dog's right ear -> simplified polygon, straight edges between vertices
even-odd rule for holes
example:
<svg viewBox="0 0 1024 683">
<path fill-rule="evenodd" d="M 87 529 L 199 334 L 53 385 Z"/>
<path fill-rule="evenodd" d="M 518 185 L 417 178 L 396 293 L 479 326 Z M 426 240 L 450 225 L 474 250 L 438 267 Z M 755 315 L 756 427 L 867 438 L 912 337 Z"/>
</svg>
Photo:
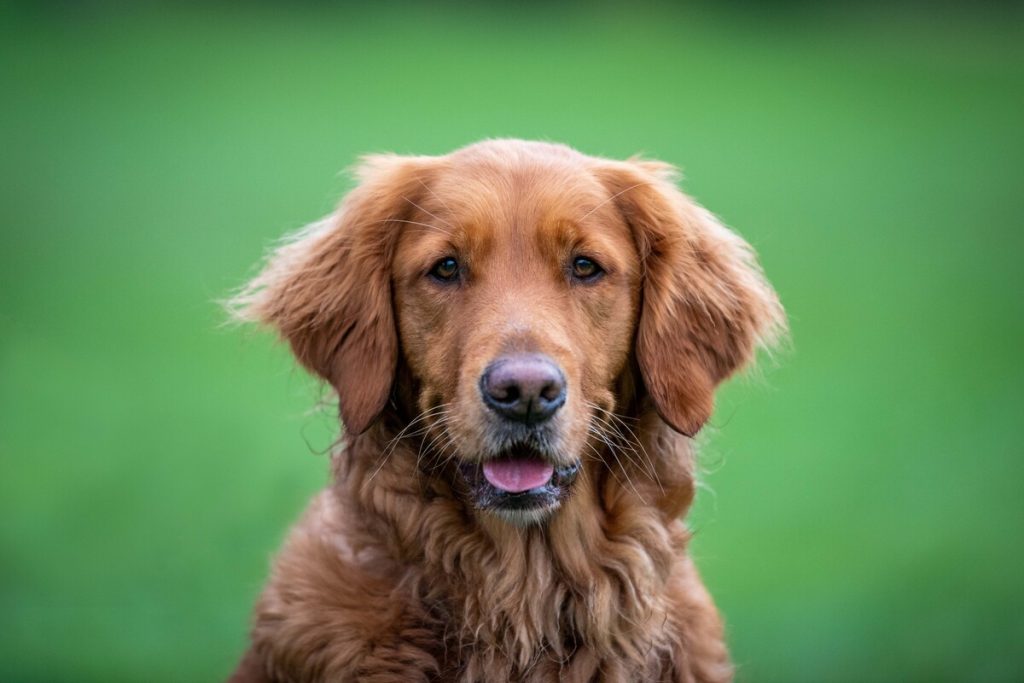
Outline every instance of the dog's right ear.
<svg viewBox="0 0 1024 683">
<path fill-rule="evenodd" d="M 430 181 L 432 158 L 380 155 L 365 158 L 356 173 L 361 184 L 348 195 L 334 214 L 297 232 L 273 253 L 264 269 L 229 302 L 237 320 L 261 322 L 277 329 L 304 366 L 330 382 L 338 394 L 341 418 L 349 434 L 362 433 L 375 421 L 389 400 L 399 349 L 392 305 L 390 277 L 392 254 L 402 221 L 407 219 Z"/>
</svg>

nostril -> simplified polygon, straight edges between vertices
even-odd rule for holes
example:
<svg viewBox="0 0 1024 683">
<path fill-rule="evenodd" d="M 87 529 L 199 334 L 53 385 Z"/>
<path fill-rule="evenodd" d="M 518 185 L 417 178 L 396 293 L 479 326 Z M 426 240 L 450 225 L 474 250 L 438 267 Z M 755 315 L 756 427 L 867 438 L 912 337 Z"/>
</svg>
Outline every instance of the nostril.
<svg viewBox="0 0 1024 683">
<path fill-rule="evenodd" d="M 519 387 L 513 384 L 495 387 L 493 391 L 490 392 L 490 396 L 496 401 L 504 403 L 513 403 L 518 401 L 520 397 L 520 392 Z"/>
<path fill-rule="evenodd" d="M 540 393 L 541 398 L 547 401 L 554 401 L 561 397 L 563 393 L 563 385 L 559 382 L 550 382 L 543 387 Z"/>
</svg>

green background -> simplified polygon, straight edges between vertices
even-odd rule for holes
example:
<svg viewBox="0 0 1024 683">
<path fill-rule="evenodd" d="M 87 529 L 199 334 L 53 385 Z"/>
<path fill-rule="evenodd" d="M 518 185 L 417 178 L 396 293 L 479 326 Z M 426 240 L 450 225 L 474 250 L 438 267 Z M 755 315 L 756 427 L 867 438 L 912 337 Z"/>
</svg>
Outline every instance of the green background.
<svg viewBox="0 0 1024 683">
<path fill-rule="evenodd" d="M 703 446 L 705 485 L 693 516 L 694 554 L 726 618 L 741 681 L 1024 681 L 1024 471 L 1021 349 L 1024 336 L 1024 22 L 1010 6 L 883 8 L 748 3 L 682 9 L 656 4 L 381 5 L 351 10 L 326 4 L 226 6 L 21 5 L 0 10 L 0 675 L 3 681 L 199 681 L 225 677 L 244 647 L 249 610 L 284 531 L 324 480 L 333 419 L 315 407 L 323 394 L 268 335 L 227 328 L 217 301 L 245 280 L 273 239 L 327 212 L 351 183 L 340 172 L 365 151 L 441 153 L 487 136 L 513 136 L 564 141 L 588 153 L 622 157 L 640 152 L 684 166 L 687 189 L 754 243 L 791 316 L 792 348 L 724 390 Z"/>
</svg>

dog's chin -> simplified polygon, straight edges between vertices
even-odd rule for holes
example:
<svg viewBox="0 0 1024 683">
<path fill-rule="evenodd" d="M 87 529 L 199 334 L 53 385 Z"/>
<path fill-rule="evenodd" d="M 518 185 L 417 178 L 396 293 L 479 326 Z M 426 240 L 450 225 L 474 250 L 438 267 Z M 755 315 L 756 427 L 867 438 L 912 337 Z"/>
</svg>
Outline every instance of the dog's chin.
<svg viewBox="0 0 1024 683">
<path fill-rule="evenodd" d="M 466 484 L 471 501 L 477 509 L 517 526 L 525 526 L 543 522 L 557 510 L 570 493 L 582 465 L 577 459 L 569 464 L 554 464 L 551 459 L 528 447 L 518 447 L 488 458 L 484 462 L 464 463 L 458 469 Z"/>
</svg>

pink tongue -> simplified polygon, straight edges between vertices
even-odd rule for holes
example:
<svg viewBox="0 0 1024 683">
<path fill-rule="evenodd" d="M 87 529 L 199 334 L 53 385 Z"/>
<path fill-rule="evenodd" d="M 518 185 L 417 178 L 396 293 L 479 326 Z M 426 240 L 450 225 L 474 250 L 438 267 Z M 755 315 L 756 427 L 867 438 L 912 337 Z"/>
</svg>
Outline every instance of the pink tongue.
<svg viewBox="0 0 1024 683">
<path fill-rule="evenodd" d="M 484 462 L 483 473 L 488 482 L 497 488 L 509 492 L 516 493 L 526 491 L 546 484 L 551 478 L 553 474 L 553 466 L 539 459 L 508 459 Z"/>
</svg>

